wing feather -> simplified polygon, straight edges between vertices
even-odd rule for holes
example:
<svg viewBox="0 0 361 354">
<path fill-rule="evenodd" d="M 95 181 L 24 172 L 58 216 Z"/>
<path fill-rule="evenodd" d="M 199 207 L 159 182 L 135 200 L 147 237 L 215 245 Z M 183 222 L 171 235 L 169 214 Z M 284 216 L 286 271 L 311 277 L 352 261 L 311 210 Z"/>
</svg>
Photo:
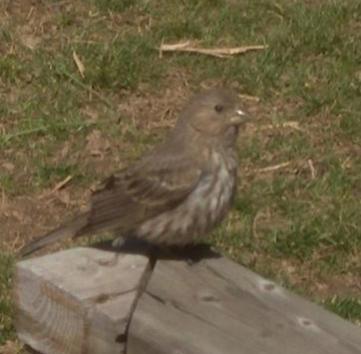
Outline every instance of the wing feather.
<svg viewBox="0 0 361 354">
<path fill-rule="evenodd" d="M 173 156 L 166 158 L 162 155 L 162 160 L 158 163 L 154 163 L 154 159 L 145 159 L 127 170 L 123 170 L 105 180 L 99 189 L 92 194 L 91 203 L 91 209 L 89 215 L 89 222 L 84 233 L 89 232 L 94 232 L 105 229 L 114 229 L 125 232 L 129 232 L 142 222 L 165 211 L 175 207 L 184 200 L 194 189 L 200 181 L 202 174 L 202 169 L 198 166 L 194 160 L 183 158 L 176 158 Z"/>
</svg>

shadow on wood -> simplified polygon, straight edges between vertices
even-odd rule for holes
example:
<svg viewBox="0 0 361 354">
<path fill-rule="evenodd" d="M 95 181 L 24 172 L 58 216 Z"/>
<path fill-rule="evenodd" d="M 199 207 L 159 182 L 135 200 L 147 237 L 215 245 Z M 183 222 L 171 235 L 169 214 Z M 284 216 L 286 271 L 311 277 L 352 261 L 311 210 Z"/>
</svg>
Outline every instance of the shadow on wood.
<svg viewBox="0 0 361 354">
<path fill-rule="evenodd" d="M 112 242 L 108 241 L 100 242 L 91 246 L 94 248 L 114 253 L 142 255 L 155 258 L 158 260 L 184 260 L 184 261 L 196 263 L 204 259 L 215 258 L 219 258 L 222 256 L 213 250 L 210 245 L 205 243 L 180 247 L 174 246 L 161 247 L 153 245 L 143 240 L 133 239 L 129 238 L 124 240 L 123 244 L 119 247 L 115 248 L 112 246 Z"/>
</svg>

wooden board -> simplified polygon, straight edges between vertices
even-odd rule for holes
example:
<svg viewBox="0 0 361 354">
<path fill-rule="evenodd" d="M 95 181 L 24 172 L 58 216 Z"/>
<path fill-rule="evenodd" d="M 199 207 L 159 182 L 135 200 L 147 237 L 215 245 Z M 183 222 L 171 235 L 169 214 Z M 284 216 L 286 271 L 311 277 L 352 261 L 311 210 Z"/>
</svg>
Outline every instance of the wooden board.
<svg viewBox="0 0 361 354">
<path fill-rule="evenodd" d="M 140 255 L 127 255 L 90 248 L 76 248 L 41 257 L 20 262 L 16 265 L 16 275 L 14 292 L 17 312 L 16 327 L 20 340 L 39 352 L 49 354 L 107 354 L 122 353 L 125 348 L 126 331 L 130 314 L 137 296 L 137 290 L 143 278 L 150 269 L 148 258 Z"/>
<path fill-rule="evenodd" d="M 146 290 L 140 298 L 131 320 L 128 335 L 127 354 L 305 354 L 361 354 L 361 329 L 316 305 L 293 294 L 224 257 L 206 260 L 194 265 L 188 265 L 185 261 L 163 260 L 157 262 Z"/>
</svg>

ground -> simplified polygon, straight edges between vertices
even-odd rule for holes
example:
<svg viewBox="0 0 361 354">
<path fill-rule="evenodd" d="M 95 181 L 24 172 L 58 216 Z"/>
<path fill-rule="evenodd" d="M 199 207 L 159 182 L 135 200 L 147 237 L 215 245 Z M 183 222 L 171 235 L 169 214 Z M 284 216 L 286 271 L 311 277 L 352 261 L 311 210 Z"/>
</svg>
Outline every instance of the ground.
<svg viewBox="0 0 361 354">
<path fill-rule="evenodd" d="M 222 252 L 259 273 L 323 305 L 355 323 L 361 324 L 361 69 L 359 59 L 361 55 L 361 5 L 358 0 L 314 1 L 281 0 L 277 2 L 243 0 L 237 1 L 203 0 L 199 1 L 93 0 L 60 1 L 5 0 L 0 3 L 0 310 L 0 352 L 14 353 L 19 350 L 12 324 L 11 283 L 16 251 L 27 241 L 53 228 L 84 206 L 95 183 L 131 161 L 159 141 L 173 124 L 180 107 L 190 95 L 202 88 L 222 84 L 231 87 L 239 93 L 253 120 L 241 131 L 238 143 L 239 159 L 239 186 L 235 207 L 223 225 L 208 238 Z M 184 53 L 164 53 L 161 57 L 157 48 L 162 43 L 175 43 L 183 40 L 192 40 L 205 47 L 220 47 L 246 45 L 268 45 L 264 50 L 224 59 Z M 82 76 L 73 57 L 79 58 L 85 69 Z"/>
</svg>

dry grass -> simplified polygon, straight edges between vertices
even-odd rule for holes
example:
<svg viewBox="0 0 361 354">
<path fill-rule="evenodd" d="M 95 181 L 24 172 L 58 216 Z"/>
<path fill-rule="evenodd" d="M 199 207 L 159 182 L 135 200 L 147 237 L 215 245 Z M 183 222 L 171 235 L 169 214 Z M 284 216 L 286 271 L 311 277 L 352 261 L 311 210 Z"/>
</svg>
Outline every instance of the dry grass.
<svg viewBox="0 0 361 354">
<path fill-rule="evenodd" d="M 15 338 L 11 323 L 11 307 L 8 294 L 15 251 L 27 241 L 60 223 L 84 205 L 94 183 L 129 162 L 162 138 L 173 124 L 180 106 L 193 91 L 217 84 L 226 84 L 239 92 L 254 119 L 239 136 L 240 184 L 235 209 L 223 226 L 213 234 L 211 241 L 230 256 L 249 267 L 317 301 L 355 322 L 360 322 L 361 206 L 361 148 L 361 86 L 359 60 L 361 49 L 360 21 L 361 7 L 356 0 L 349 1 L 309 3 L 283 0 L 276 5 L 267 2 L 229 1 L 226 6 L 218 0 L 187 1 L 179 2 L 161 0 L 156 2 L 103 0 L 62 2 L 7 1 L 0 3 L 0 233 L 0 344 Z M 173 43 L 184 40 L 201 41 L 207 48 L 239 46 L 241 37 L 243 44 L 268 44 L 266 50 L 224 60 L 195 54 L 174 53 L 159 58 L 157 49 L 162 42 Z"/>
</svg>

